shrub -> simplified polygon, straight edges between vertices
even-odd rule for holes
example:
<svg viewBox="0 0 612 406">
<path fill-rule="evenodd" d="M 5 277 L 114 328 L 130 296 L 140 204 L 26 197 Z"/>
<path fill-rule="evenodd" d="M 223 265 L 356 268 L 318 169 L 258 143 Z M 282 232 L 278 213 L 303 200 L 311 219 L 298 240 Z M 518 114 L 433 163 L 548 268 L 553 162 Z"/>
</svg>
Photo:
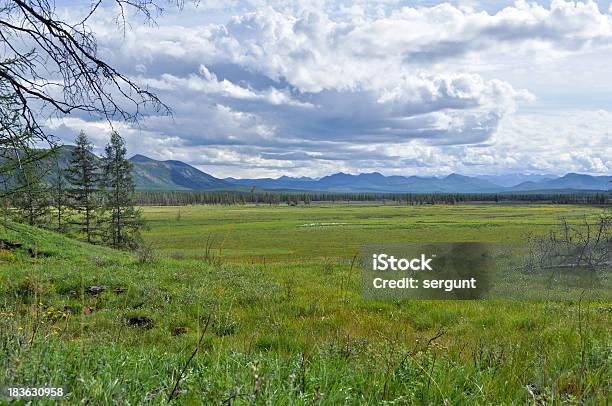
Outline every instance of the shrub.
<svg viewBox="0 0 612 406">
<path fill-rule="evenodd" d="M 146 263 L 150 263 L 156 260 L 156 255 L 153 249 L 151 244 L 147 244 L 143 243 L 136 248 L 134 252 L 138 259 L 138 262 L 142 264 Z"/>
</svg>

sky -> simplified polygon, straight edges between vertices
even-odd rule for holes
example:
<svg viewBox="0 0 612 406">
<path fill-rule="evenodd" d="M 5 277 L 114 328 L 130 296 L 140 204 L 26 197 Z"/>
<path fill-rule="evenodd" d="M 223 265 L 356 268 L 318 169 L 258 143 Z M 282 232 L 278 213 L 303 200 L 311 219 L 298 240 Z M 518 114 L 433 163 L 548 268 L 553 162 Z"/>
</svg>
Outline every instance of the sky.
<svg viewBox="0 0 612 406">
<path fill-rule="evenodd" d="M 150 115 L 136 125 L 116 122 L 114 126 L 126 140 L 129 154 L 140 153 L 155 159 L 179 159 L 218 177 L 322 176 L 342 171 L 348 173 L 380 172 L 386 175 L 499 175 L 513 173 L 561 175 L 570 172 L 612 175 L 612 12 L 610 1 L 589 2 L 461 1 L 452 2 L 383 0 L 355 1 L 291 0 L 201 1 L 196 4 L 187 1 L 181 10 L 169 6 L 154 24 L 144 24 L 139 15 L 128 15 L 129 24 L 125 32 L 116 24 L 117 8 L 100 8 L 88 24 L 97 39 L 99 54 L 118 69 L 156 93 L 173 111 L 172 117 Z M 100 152 L 108 138 L 108 123 L 83 115 L 50 120 L 47 126 L 69 144 L 81 129 L 89 135 Z M 57 13 L 71 22 L 82 19 L 90 1 L 57 2 Z"/>
</svg>

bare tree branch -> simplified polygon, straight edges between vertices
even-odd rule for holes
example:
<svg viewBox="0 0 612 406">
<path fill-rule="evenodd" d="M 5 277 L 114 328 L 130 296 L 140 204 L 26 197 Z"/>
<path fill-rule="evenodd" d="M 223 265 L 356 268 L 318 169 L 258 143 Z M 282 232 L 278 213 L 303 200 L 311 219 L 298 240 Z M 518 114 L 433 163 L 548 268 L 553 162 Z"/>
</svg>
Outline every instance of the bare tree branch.
<svg viewBox="0 0 612 406">
<path fill-rule="evenodd" d="M 529 237 L 527 242 L 529 251 L 523 269 L 529 272 L 534 272 L 540 270 L 579 269 L 597 272 L 610 269 L 612 262 L 612 214 L 604 213 L 596 220 L 590 220 L 584 216 L 580 224 L 571 224 L 565 219 L 561 220 L 560 230 L 553 230 L 545 237 Z"/>
<path fill-rule="evenodd" d="M 54 2 L 49 0 L 0 0 L 0 150 L 26 151 L 29 147 L 39 144 L 55 145 L 55 138 L 43 130 L 42 121 L 51 117 L 60 117 L 80 112 L 112 122 L 118 120 L 136 123 L 146 114 L 171 114 L 171 110 L 153 93 L 110 65 L 99 56 L 95 35 L 87 26 L 88 21 L 105 3 L 118 9 L 118 28 L 125 30 L 128 12 L 143 16 L 146 23 L 152 23 L 164 10 L 158 0 L 95 0 L 82 18 L 75 22 L 63 21 L 56 12 Z M 169 0 L 164 3 L 175 7 L 182 7 L 182 0 Z M 0 161 L 0 178 L 6 174 Z"/>
</svg>

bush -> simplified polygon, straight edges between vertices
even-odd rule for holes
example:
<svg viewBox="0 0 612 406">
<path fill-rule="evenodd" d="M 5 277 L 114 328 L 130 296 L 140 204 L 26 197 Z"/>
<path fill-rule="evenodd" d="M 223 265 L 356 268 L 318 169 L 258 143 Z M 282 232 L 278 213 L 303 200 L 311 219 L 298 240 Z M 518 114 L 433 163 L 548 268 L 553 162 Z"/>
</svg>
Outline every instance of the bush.
<svg viewBox="0 0 612 406">
<path fill-rule="evenodd" d="M 142 243 L 136 248 L 134 252 L 138 259 L 138 262 L 142 264 L 152 262 L 156 259 L 156 255 L 153 249 L 151 244 Z"/>
</svg>

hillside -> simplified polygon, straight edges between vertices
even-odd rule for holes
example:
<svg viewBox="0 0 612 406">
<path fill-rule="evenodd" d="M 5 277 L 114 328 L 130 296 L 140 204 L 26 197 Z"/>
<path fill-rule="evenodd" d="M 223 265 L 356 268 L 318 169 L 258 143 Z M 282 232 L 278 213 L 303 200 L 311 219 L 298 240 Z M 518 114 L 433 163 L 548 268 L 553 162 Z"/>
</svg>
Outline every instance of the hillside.
<svg viewBox="0 0 612 406">
<path fill-rule="evenodd" d="M 88 244 L 49 230 L 12 222 L 2 221 L 0 223 L 0 251 L 3 251 L 3 242 L 17 243 L 21 246 L 14 250 L 10 250 L 15 256 L 11 262 L 24 262 L 24 258 L 31 256 L 33 251 L 39 254 L 47 262 L 55 262 L 62 263 L 66 261 L 77 263 L 83 262 L 88 263 L 94 258 L 109 260 L 133 260 L 130 255 L 104 246 Z M 0 265 L 4 264 L 0 260 Z"/>
<path fill-rule="evenodd" d="M 214 177 L 180 161 L 173 160 L 159 161 L 140 155 L 136 155 L 129 159 L 133 166 L 133 174 L 135 183 L 138 190 L 215 190 L 231 188 L 232 185 L 225 181 Z"/>
<path fill-rule="evenodd" d="M 133 177 L 137 190 L 166 191 L 174 190 L 178 191 L 201 190 L 216 190 L 232 188 L 233 186 L 225 181 L 214 177 L 180 161 L 171 160 L 163 161 L 158 161 L 142 155 L 136 155 L 129 159 L 133 166 Z M 69 165 L 70 159 L 74 146 L 70 145 L 64 145 L 56 149 L 55 153 L 46 157 L 40 165 L 47 179 L 51 181 L 54 177 L 55 170 L 59 163 L 59 168 L 66 169 Z M 99 166 L 102 160 L 92 153 L 92 158 Z"/>
</svg>

